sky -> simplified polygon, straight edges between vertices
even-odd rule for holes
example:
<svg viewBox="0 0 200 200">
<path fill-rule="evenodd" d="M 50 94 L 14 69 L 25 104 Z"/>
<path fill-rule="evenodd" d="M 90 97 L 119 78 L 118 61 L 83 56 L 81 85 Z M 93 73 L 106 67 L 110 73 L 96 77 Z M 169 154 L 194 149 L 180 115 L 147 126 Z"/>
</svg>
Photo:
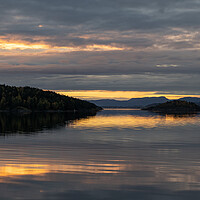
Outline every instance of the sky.
<svg viewBox="0 0 200 200">
<path fill-rule="evenodd" d="M 87 94 L 101 99 L 101 94 L 109 92 L 113 94 L 118 92 L 117 98 L 129 98 L 131 93 L 134 97 L 151 95 L 180 96 L 194 96 L 200 94 L 200 25 L 199 21 L 200 15 L 200 0 L 85 0 L 0 0 L 0 84 L 38 87 L 42 89 L 67 92 L 76 96 L 83 92 L 82 98 L 88 98 Z"/>
</svg>

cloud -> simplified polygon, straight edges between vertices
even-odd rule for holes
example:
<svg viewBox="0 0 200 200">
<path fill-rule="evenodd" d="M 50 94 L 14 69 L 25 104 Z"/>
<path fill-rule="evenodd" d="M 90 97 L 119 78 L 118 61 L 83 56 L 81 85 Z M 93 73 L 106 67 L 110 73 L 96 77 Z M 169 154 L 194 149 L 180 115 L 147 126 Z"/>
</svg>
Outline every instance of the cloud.
<svg viewBox="0 0 200 200">
<path fill-rule="evenodd" d="M 35 74 L 43 74 L 47 77 L 51 77 L 52 73 L 65 76 L 77 76 L 81 75 L 88 76 L 112 76 L 128 75 L 136 77 L 146 75 L 162 80 L 161 73 L 171 81 L 171 76 L 182 74 L 182 78 L 188 75 L 194 75 L 197 80 L 200 72 L 199 66 L 200 62 L 199 52 L 200 48 L 199 42 L 200 36 L 200 27 L 199 22 L 200 12 L 199 8 L 200 2 L 195 0 L 171 0 L 167 1 L 155 0 L 100 0 L 67 0 L 45 0 L 41 1 L 37 0 L 18 0 L 17 2 L 13 0 L 0 1 L 0 74 L 12 74 L 13 79 L 17 79 L 18 73 L 25 75 L 27 73 L 34 79 Z M 61 89 L 62 84 L 54 79 L 55 83 L 48 83 L 51 87 Z M 84 81 L 84 87 L 96 89 L 99 87 L 100 81 L 91 86 Z M 143 90 L 149 86 L 144 79 L 145 85 L 136 79 L 142 86 L 133 88 Z M 111 84 L 109 89 L 115 90 L 115 86 L 107 80 L 107 84 L 101 84 L 101 88 Z M 41 82 L 40 87 L 46 87 L 47 83 Z M 23 84 L 26 84 L 26 78 L 21 78 Z M 191 90 L 197 86 L 190 84 Z M 83 88 L 79 83 L 77 89 Z M 174 85 L 174 87 L 179 89 L 180 85 Z M 131 89 L 128 84 L 126 89 Z M 150 84 L 152 89 L 156 87 Z M 121 83 L 125 90 L 125 85 Z M 135 81 L 134 84 L 138 85 Z"/>
<path fill-rule="evenodd" d="M 199 87 L 200 81 L 200 77 L 197 73 L 196 75 L 192 74 L 144 74 L 122 75 L 72 75 L 52 74 L 41 73 L 36 71 L 30 73 L 27 69 L 24 73 L 18 72 L 0 73 L 0 84 L 6 84 L 20 86 L 25 86 L 27 85 L 35 87 L 39 87 L 44 89 L 55 90 L 101 90 L 124 91 L 157 91 L 158 95 L 165 93 L 169 94 L 192 95 L 199 95 L 200 92 Z"/>
<path fill-rule="evenodd" d="M 175 67 L 179 67 L 179 65 L 171 64 L 157 64 L 156 67 L 161 68 Z"/>
<path fill-rule="evenodd" d="M 44 41 L 54 45 L 57 44 L 67 43 L 72 45 L 85 44 L 96 41 L 97 43 L 110 42 L 118 38 L 113 37 L 107 40 L 98 38 L 98 34 L 113 32 L 118 35 L 118 37 L 127 31 L 139 31 L 140 33 L 153 32 L 162 32 L 175 27 L 186 29 L 200 26 L 197 19 L 200 14 L 198 7 L 199 3 L 195 0 L 189 1 L 168 1 L 165 4 L 164 1 L 154 0 L 149 1 L 147 0 L 140 1 L 119 0 L 115 1 L 111 0 L 105 0 L 97 1 L 89 0 L 83 1 L 79 0 L 73 1 L 68 1 L 58 0 L 60 1 L 45 0 L 41 1 L 37 0 L 28 0 L 30 1 L 19 0 L 16 4 L 13 0 L 9 0 L 1 3 L 0 14 L 1 23 L 0 28 L 2 35 L 18 35 L 22 37 L 31 37 L 45 36 Z M 97 36 L 94 40 L 90 36 L 89 39 L 80 38 L 77 33 L 80 35 L 91 35 L 91 33 Z M 134 37 L 131 37 L 125 44 L 129 43 Z"/>
<path fill-rule="evenodd" d="M 163 47 L 172 48 L 182 48 L 180 42 L 185 42 L 185 47 L 194 47 L 199 38 L 194 38 L 190 42 L 186 41 L 170 41 L 169 43 L 170 38 L 181 36 L 183 31 L 187 31 L 193 34 L 195 26 L 196 37 L 199 37 L 199 23 L 197 19 L 200 14 L 198 1 L 193 0 L 191 1 L 186 0 L 182 1 L 168 1 L 166 2 L 158 0 L 145 0 L 141 1 L 119 0 L 115 1 L 111 0 L 105 0 L 97 1 L 89 0 L 83 1 L 79 0 L 73 1 L 66 1 L 60 0 L 56 1 L 50 0 L 43 0 L 42 2 L 38 0 L 19 0 L 16 4 L 13 0 L 9 0 L 5 2 L 1 2 L 0 15 L 0 35 L 4 36 L 7 43 L 12 38 L 21 40 L 27 42 L 36 43 L 40 42 L 53 47 L 78 47 L 85 48 L 92 45 L 103 45 L 132 48 L 133 49 L 139 49 Z"/>
</svg>

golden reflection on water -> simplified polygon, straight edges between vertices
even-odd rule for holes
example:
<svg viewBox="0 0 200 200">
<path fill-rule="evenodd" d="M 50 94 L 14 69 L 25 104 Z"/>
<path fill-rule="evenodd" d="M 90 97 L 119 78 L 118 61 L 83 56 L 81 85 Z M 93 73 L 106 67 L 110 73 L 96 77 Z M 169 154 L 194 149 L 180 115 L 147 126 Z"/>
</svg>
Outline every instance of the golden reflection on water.
<svg viewBox="0 0 200 200">
<path fill-rule="evenodd" d="M 153 116 L 147 116 L 127 115 L 111 115 L 105 116 L 107 115 L 101 116 L 102 115 L 94 117 L 93 117 L 76 121 L 74 123 L 70 124 L 70 127 L 75 128 L 85 129 L 88 128 L 95 128 L 93 129 L 102 128 L 100 129 L 107 128 L 121 128 L 119 129 L 126 128 L 131 128 L 135 129 L 140 128 L 146 128 L 165 127 L 191 125 L 192 125 L 196 124 L 200 122 L 200 118 L 198 117 L 184 115 L 186 116 L 175 116 L 169 115 L 163 116 L 159 115 Z"/>
<path fill-rule="evenodd" d="M 89 162 L 85 163 L 79 162 L 81 163 L 65 164 L 41 164 L 20 164 L 14 163 L 10 164 L 5 164 L 5 162 L 3 166 L 0 166 L 0 178 L 6 177 L 10 177 L 26 175 L 44 175 L 48 173 L 54 173 L 58 172 L 65 173 L 71 173 L 69 174 L 76 173 L 88 173 L 99 174 L 97 173 L 104 174 L 113 174 L 118 173 L 125 168 L 125 165 L 120 163 L 115 164 L 111 163 L 101 163 L 103 164 Z"/>
<path fill-rule="evenodd" d="M 48 173 L 50 171 L 46 168 L 48 167 L 47 165 L 35 164 L 7 164 L 5 165 L 0 167 L 0 177 L 7 177 L 23 175 L 36 175 Z"/>
<path fill-rule="evenodd" d="M 70 184 L 75 184 L 74 188 L 80 187 L 81 189 L 87 186 L 90 188 L 100 188 L 120 190 L 122 185 L 133 186 L 149 186 L 164 185 L 167 189 L 180 190 L 199 190 L 200 166 L 196 147 L 192 145 L 185 149 L 183 145 L 176 146 L 177 141 L 180 143 L 179 137 L 171 146 L 164 146 L 154 143 L 146 143 L 137 145 L 137 141 L 126 145 L 126 142 L 121 146 L 116 139 L 117 145 L 113 145 L 115 141 L 114 136 L 110 144 L 104 143 L 94 140 L 87 146 L 88 138 L 78 138 L 75 133 L 67 135 L 64 128 L 63 136 L 60 134 L 61 143 L 50 143 L 46 143 L 47 136 L 41 135 L 36 144 L 32 143 L 32 139 L 19 141 L 15 144 L 14 139 L 7 143 L 2 142 L 0 149 L 1 154 L 0 159 L 0 183 L 9 183 L 22 184 L 21 180 L 36 180 L 38 185 L 42 181 L 59 181 L 65 186 L 69 178 L 74 179 Z M 96 130 L 104 128 L 128 128 L 133 129 L 192 125 L 199 124 L 200 118 L 198 115 L 183 116 L 168 115 L 164 116 L 158 115 L 151 116 L 131 115 L 122 115 L 98 115 L 94 117 L 76 120 L 67 126 L 79 129 L 91 128 Z M 74 135 L 71 139 L 72 144 L 68 143 L 62 143 L 65 140 L 70 142 L 70 135 Z M 45 143 L 41 143 L 41 139 L 45 139 Z M 71 128 L 67 130 L 74 133 Z M 53 141 L 55 138 L 49 134 Z M 59 138 L 59 133 L 54 136 Z M 77 135 L 81 137 L 83 134 Z M 119 139 L 123 139 L 123 133 L 122 137 Z"/>
<path fill-rule="evenodd" d="M 23 176 L 33 176 L 44 177 L 51 173 L 74 174 L 83 174 L 81 173 L 90 174 L 117 174 L 120 176 L 116 176 L 116 180 L 111 185 L 120 185 L 122 179 L 124 181 L 128 184 L 135 185 L 151 185 L 154 183 L 163 182 L 180 183 L 184 183 L 184 189 L 190 189 L 189 184 L 197 184 L 200 174 L 200 168 L 197 166 L 190 166 L 190 172 L 185 172 L 185 168 L 174 168 L 174 166 L 167 165 L 163 166 L 153 165 L 142 165 L 136 162 L 132 163 L 117 162 L 113 164 L 112 161 L 110 163 L 86 162 L 81 162 L 70 164 L 57 164 L 53 163 L 43 164 L 42 163 L 38 164 L 13 164 L 5 164 L 0 167 L 0 182 L 6 182 L 7 178 L 17 179 Z M 136 176 L 135 182 L 128 175 L 131 171 L 139 173 L 147 171 L 151 171 L 154 176 L 147 177 L 143 176 Z M 109 179 L 105 180 L 106 176 L 105 176 L 97 180 L 92 179 L 93 184 L 109 184 Z M 89 178 L 86 182 L 91 181 Z"/>
</svg>

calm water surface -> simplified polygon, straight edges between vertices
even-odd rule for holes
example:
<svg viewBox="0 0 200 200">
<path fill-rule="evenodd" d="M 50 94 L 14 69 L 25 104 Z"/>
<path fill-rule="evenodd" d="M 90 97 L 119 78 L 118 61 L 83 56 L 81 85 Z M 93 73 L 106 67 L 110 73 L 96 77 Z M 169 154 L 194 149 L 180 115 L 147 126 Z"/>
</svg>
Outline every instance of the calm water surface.
<svg viewBox="0 0 200 200">
<path fill-rule="evenodd" d="M 200 115 L 191 115 L 177 116 L 171 115 L 165 116 L 149 113 L 145 111 L 135 110 L 105 110 L 99 113 L 95 116 L 72 116 L 59 113 L 39 114 L 28 116 L 20 116 L 4 114 L 0 114 L 0 200 L 16 199 L 37 200 L 37 199 L 52 200 L 133 200 L 183 200 L 200 199 Z"/>
</svg>

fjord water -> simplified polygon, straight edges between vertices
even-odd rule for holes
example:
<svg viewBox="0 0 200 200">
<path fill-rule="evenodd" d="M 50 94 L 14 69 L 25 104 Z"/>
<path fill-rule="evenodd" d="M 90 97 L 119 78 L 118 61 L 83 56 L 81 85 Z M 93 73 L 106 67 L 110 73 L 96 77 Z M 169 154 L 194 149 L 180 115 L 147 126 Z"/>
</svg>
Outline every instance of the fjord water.
<svg viewBox="0 0 200 200">
<path fill-rule="evenodd" d="M 175 200 L 200 199 L 200 114 L 186 115 L 160 115 L 138 110 L 130 109 L 108 109 L 91 116 L 57 113 L 51 113 L 17 116 L 19 115 L 0 114 L 0 200 L 19 199 L 43 199 L 62 200 L 66 199 L 73 200 L 130 200 L 134 199 L 139 200 Z"/>
</svg>

